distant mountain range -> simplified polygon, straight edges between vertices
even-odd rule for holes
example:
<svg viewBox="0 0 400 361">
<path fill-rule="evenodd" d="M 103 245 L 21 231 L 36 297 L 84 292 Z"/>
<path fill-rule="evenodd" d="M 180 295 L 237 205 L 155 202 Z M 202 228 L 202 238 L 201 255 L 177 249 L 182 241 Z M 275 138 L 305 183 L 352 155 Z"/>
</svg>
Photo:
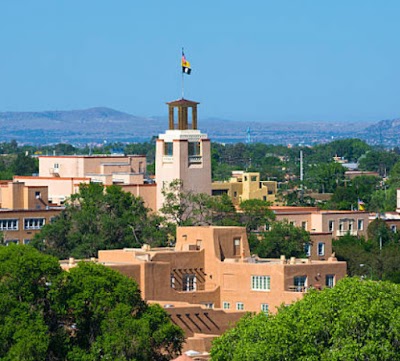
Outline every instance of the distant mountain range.
<svg viewBox="0 0 400 361">
<path fill-rule="evenodd" d="M 168 125 L 168 117 L 146 117 L 136 116 L 105 107 L 97 107 L 83 110 L 28 112 L 0 112 L 0 142 L 15 139 L 20 143 L 41 144 L 69 143 L 74 144 L 101 143 L 105 141 L 112 142 L 137 142 L 148 141 L 153 136 L 165 131 Z M 307 122 L 271 122 L 267 123 L 250 121 L 233 121 L 215 118 L 207 118 L 198 120 L 199 127 L 203 132 L 207 133 L 212 140 L 222 142 L 246 142 L 247 140 L 275 144 L 312 144 L 330 141 L 333 139 L 355 137 L 364 139 L 373 144 L 383 143 L 392 146 L 397 145 L 397 140 L 400 133 L 400 119 L 380 121 L 376 124 L 361 122 L 357 123 Z"/>
</svg>

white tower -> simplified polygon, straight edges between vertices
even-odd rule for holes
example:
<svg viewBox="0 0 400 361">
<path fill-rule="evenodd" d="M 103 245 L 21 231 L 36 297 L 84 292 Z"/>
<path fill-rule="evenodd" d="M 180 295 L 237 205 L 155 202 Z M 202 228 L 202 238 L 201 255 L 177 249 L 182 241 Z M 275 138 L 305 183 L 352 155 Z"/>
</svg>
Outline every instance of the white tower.
<svg viewBox="0 0 400 361">
<path fill-rule="evenodd" d="M 176 179 L 180 179 L 183 184 L 183 188 L 187 190 L 211 195 L 211 157 L 210 142 L 206 134 L 202 134 L 197 128 L 197 102 L 187 100 L 183 98 L 169 103 L 169 128 L 164 134 L 160 134 L 156 144 L 156 159 L 157 205 L 157 210 L 162 207 L 164 199 L 162 195 L 162 191 L 164 184 L 168 184 Z"/>
</svg>

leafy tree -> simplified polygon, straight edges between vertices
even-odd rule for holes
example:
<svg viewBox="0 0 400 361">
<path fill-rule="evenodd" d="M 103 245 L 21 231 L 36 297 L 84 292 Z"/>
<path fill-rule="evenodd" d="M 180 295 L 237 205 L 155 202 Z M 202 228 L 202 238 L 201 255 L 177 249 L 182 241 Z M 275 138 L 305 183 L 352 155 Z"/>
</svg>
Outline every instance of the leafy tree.
<svg viewBox="0 0 400 361">
<path fill-rule="evenodd" d="M 137 247 L 145 243 L 158 246 L 166 245 L 170 229 L 162 226 L 163 219 L 149 211 L 144 205 L 142 199 L 126 192 L 122 191 L 120 187 L 112 186 L 105 188 L 99 184 L 80 184 L 79 193 L 72 195 L 65 209 L 53 222 L 45 226 L 34 238 L 32 244 L 43 251 L 61 258 L 73 257 L 84 258 L 96 256 L 99 249 L 112 249 L 128 247 Z"/>
<path fill-rule="evenodd" d="M 162 193 L 164 197 L 164 203 L 160 210 L 161 213 L 166 216 L 168 220 L 179 226 L 201 225 L 210 224 L 212 215 L 211 214 L 211 196 L 204 194 L 185 190 L 182 180 L 176 179 L 162 188 Z"/>
<path fill-rule="evenodd" d="M 337 187 L 341 184 L 344 179 L 345 168 L 341 164 L 333 162 L 328 163 L 320 163 L 312 165 L 306 172 L 305 184 L 308 188 L 316 190 L 321 193 L 330 193 L 334 192 Z"/>
<path fill-rule="evenodd" d="M 322 291 L 310 290 L 303 299 L 287 307 L 282 306 L 276 315 L 266 315 L 262 313 L 255 315 L 249 314 L 240 320 L 236 326 L 214 341 L 211 351 L 212 359 L 216 361 L 225 360 L 257 361 L 268 360 L 367 360 L 393 361 L 400 360 L 400 345 L 399 341 L 400 331 L 400 286 L 392 283 L 367 281 L 356 278 L 344 278 L 333 289 L 326 288 Z"/>
<path fill-rule="evenodd" d="M 235 206 L 233 204 L 231 198 L 226 194 L 219 196 L 213 196 L 211 199 L 212 224 L 218 226 L 236 226 L 240 225 L 239 220 L 239 215 L 236 210 Z"/>
<path fill-rule="evenodd" d="M 301 257 L 305 256 L 305 246 L 311 242 L 309 232 L 301 228 L 288 223 L 287 221 L 276 221 L 271 224 L 271 228 L 269 231 L 258 234 L 257 238 L 252 240 L 251 245 L 251 252 L 256 254 L 260 257 L 265 258 L 278 258 L 282 255 L 289 257 Z"/>
<path fill-rule="evenodd" d="M 266 201 L 257 199 L 251 199 L 240 202 L 240 208 L 242 212 L 241 218 L 241 222 L 246 228 L 248 232 L 252 230 L 256 230 L 262 227 L 269 225 L 272 220 L 275 219 L 275 215 L 270 209 L 270 203 Z"/>
<path fill-rule="evenodd" d="M 374 171 L 378 172 L 382 176 L 386 176 L 390 172 L 392 168 L 399 159 L 399 155 L 395 153 L 382 150 L 372 150 L 367 152 L 364 157 L 360 158 L 359 163 L 359 168 L 362 170 Z"/>
<path fill-rule="evenodd" d="M 180 353 L 183 340 L 182 330 L 172 324 L 167 314 L 157 305 L 149 306 L 142 300 L 136 282 L 104 266 L 92 263 L 80 263 L 68 272 L 62 271 L 57 259 L 40 253 L 31 246 L 16 246 L 0 247 L 0 323 L 0 359 L 5 360 L 98 360 L 102 359 L 121 360 L 169 360 Z"/>
</svg>

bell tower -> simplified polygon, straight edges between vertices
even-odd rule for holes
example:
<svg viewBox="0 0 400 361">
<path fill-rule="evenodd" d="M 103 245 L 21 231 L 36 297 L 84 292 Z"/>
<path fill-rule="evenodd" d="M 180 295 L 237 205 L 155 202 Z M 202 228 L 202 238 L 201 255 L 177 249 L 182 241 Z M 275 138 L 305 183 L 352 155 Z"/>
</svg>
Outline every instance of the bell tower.
<svg viewBox="0 0 400 361">
<path fill-rule="evenodd" d="M 197 106 L 199 103 L 182 98 L 178 100 L 167 103 L 169 110 L 169 129 L 163 134 L 159 135 L 156 145 L 156 171 L 157 193 L 157 210 L 162 207 L 164 200 L 162 193 L 163 185 L 171 182 L 176 179 L 180 179 L 185 190 L 201 193 L 205 193 L 211 195 L 211 158 L 210 141 L 206 134 L 201 133 L 197 128 Z"/>
</svg>

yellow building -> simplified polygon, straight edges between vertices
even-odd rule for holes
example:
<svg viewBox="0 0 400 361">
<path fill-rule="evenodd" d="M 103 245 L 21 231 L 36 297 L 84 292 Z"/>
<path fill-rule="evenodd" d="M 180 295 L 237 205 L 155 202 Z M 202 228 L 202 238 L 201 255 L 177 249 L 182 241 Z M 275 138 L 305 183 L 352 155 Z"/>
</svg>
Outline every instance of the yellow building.
<svg viewBox="0 0 400 361">
<path fill-rule="evenodd" d="M 256 172 L 249 172 L 238 171 L 232 172 L 232 176 L 229 181 L 219 182 L 212 182 L 212 195 L 215 196 L 226 194 L 231 198 L 234 205 L 239 205 L 241 201 L 252 199 L 259 199 L 274 203 L 275 201 L 277 190 L 277 181 L 260 181 L 260 173 Z"/>
</svg>

